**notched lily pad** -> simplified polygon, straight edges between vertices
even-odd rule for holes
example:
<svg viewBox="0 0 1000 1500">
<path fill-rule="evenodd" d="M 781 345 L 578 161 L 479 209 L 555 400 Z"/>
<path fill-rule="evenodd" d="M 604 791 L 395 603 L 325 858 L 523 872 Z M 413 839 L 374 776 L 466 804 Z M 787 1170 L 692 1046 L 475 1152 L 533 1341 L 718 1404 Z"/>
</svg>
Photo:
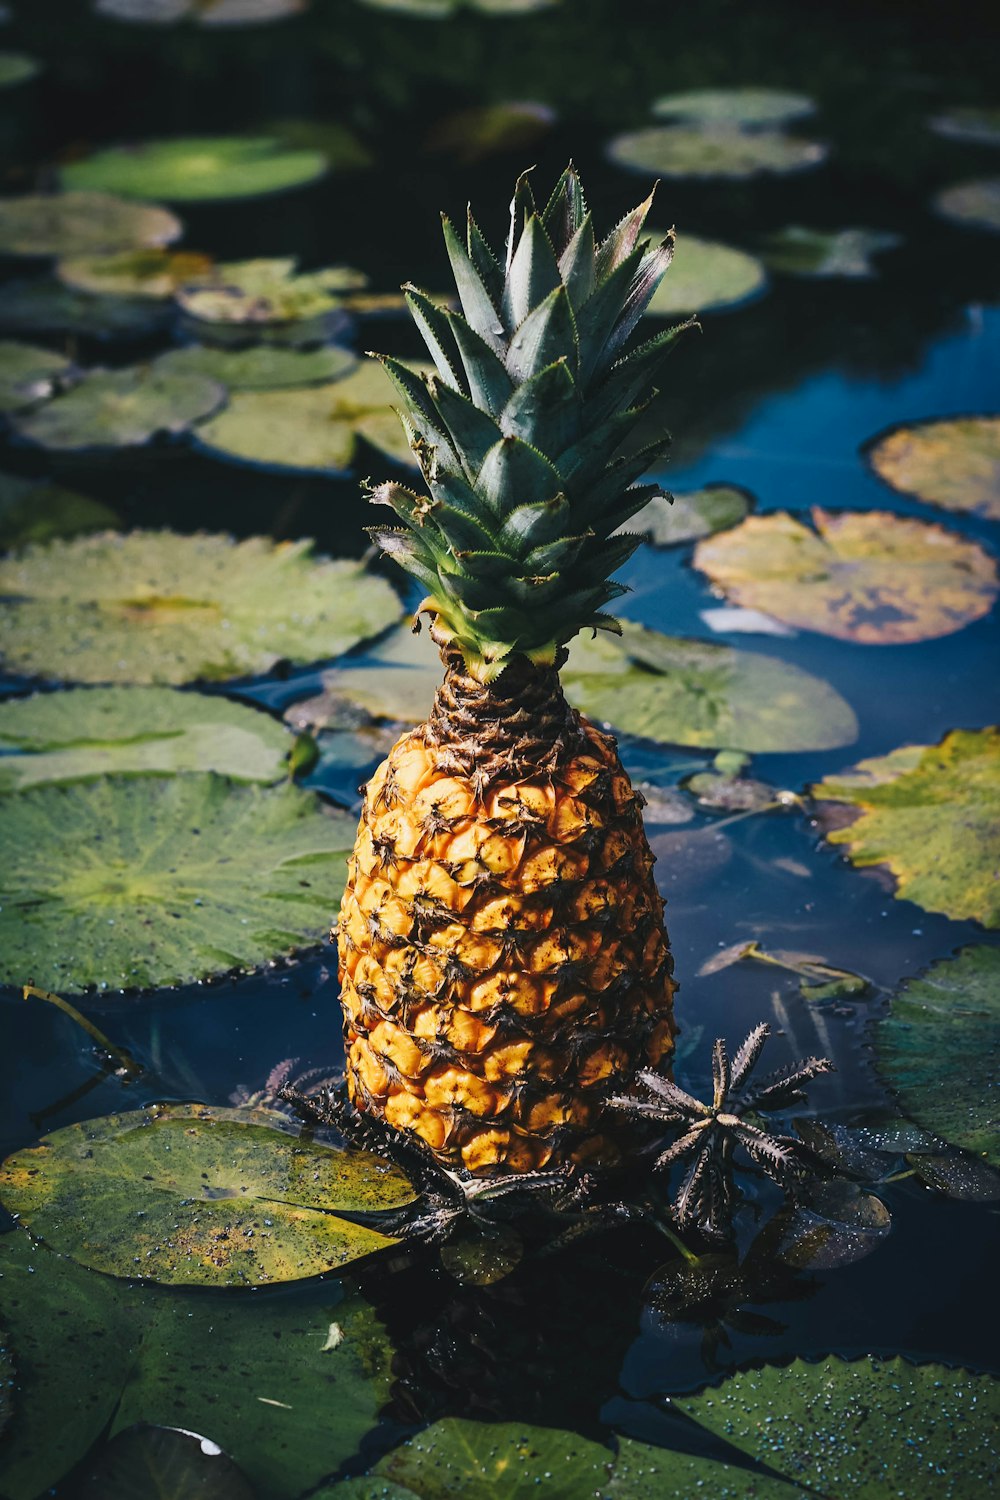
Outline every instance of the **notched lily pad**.
<svg viewBox="0 0 1000 1500">
<path fill-rule="evenodd" d="M 322 151 L 286 148 L 279 140 L 267 137 L 221 136 L 160 139 L 106 149 L 62 169 L 61 177 L 67 188 L 115 193 L 130 198 L 161 198 L 175 202 L 221 200 L 260 196 L 306 185 L 324 175 L 329 164 Z"/>
<path fill-rule="evenodd" d="M 733 530 L 699 543 L 693 561 L 733 603 L 762 610 L 791 626 L 865 644 L 903 644 L 951 634 L 990 612 L 999 588 L 996 563 L 978 543 L 936 525 L 883 512 L 828 512 L 816 507 L 810 512 L 814 529 L 787 511 L 749 517 Z"/>
<path fill-rule="evenodd" d="M 322 942 L 344 883 L 343 864 L 354 838 L 355 821 L 290 783 L 274 787 L 235 783 L 212 772 L 163 777 L 108 776 L 64 785 L 42 785 L 0 798 L 0 829 L 5 855 L 0 881 L 0 984 L 32 983 L 52 991 L 125 990 L 185 984 L 236 970 L 248 970 Z"/>
<path fill-rule="evenodd" d="M 801 94 L 766 88 L 743 87 L 739 88 L 696 89 L 660 96 L 650 108 L 655 117 L 687 120 L 702 123 L 724 123 L 751 127 L 774 126 L 810 116 L 817 110 L 814 101 Z"/>
<path fill-rule="evenodd" d="M 367 1152 L 338 1150 L 294 1137 L 280 1115 L 196 1105 L 165 1105 L 67 1127 L 8 1158 L 0 1169 L 0 1199 L 35 1235 L 60 1253 L 113 1276 L 145 1278 L 174 1285 L 254 1286 L 314 1276 L 397 1242 L 390 1237 L 337 1216 L 341 1212 L 366 1212 L 402 1207 L 415 1199 L 411 1185 L 399 1170 Z"/>
<path fill-rule="evenodd" d="M 620 530 L 643 534 L 652 545 L 665 547 L 685 544 L 733 527 L 745 518 L 755 506 L 754 497 L 746 490 L 726 484 L 714 484 L 695 491 L 655 496 Z"/>
<path fill-rule="evenodd" d="M 213 263 L 210 257 L 196 252 L 141 249 L 105 255 L 71 256 L 57 262 L 56 273 L 64 284 L 84 292 L 165 299 L 173 295 L 177 288 L 210 277 L 213 271 Z"/>
<path fill-rule="evenodd" d="M 645 175 L 672 178 L 715 178 L 739 180 L 763 174 L 782 175 L 819 166 L 828 154 L 826 145 L 770 130 L 747 131 L 725 124 L 700 126 L 678 124 L 649 127 L 614 137 L 607 149 L 607 155 L 614 164 Z"/>
<path fill-rule="evenodd" d="M 997 1103 L 996 1077 L 1000 1053 L 1000 949 L 976 944 L 932 965 L 923 975 L 906 980 L 891 1000 L 889 1012 L 878 1024 L 875 1037 L 878 1068 L 897 1096 L 906 1114 L 945 1141 L 981 1156 L 1000 1167 L 1000 1110 Z"/>
<path fill-rule="evenodd" d="M 54 351 L 3 339 L 0 343 L 0 413 L 16 412 L 45 401 L 72 378 L 74 366 L 67 357 Z"/>
<path fill-rule="evenodd" d="M 117 524 L 118 516 L 109 507 L 89 497 L 45 482 L 0 472 L 0 548 L 9 549 L 109 528 Z"/>
<path fill-rule="evenodd" d="M 568 1432 L 518 1423 L 489 1423 L 453 1418 L 438 1421 L 380 1460 L 373 1474 L 408 1487 L 427 1500 L 444 1500 L 450 1496 L 461 1496 L 463 1500 L 518 1500 L 541 1493 L 549 1500 L 575 1500 L 604 1491 L 613 1455 L 607 1448 Z"/>
<path fill-rule="evenodd" d="M 18 435 L 49 450 L 70 451 L 141 446 L 159 434 L 177 436 L 221 406 L 226 398 L 226 389 L 206 376 L 165 371 L 152 365 L 111 370 L 95 368 L 86 372 L 72 388 L 55 399 L 11 418 Z"/>
<path fill-rule="evenodd" d="M 1000 108 L 985 106 L 953 107 L 932 117 L 928 122 L 930 129 L 935 133 L 946 138 L 976 144 L 1000 146 Z"/>
<path fill-rule="evenodd" d="M 938 214 L 950 221 L 964 226 L 1000 232 L 1000 177 L 973 179 L 956 184 L 941 191 L 934 198 L 933 205 Z"/>
<path fill-rule="evenodd" d="M 257 326 L 299 322 L 323 317 L 341 305 L 340 293 L 362 289 L 367 283 L 367 277 L 351 268 L 339 266 L 302 274 L 296 272 L 297 261 L 293 258 L 251 260 L 218 265 L 207 283 L 202 277 L 188 286 L 181 285 L 176 292 L 176 301 L 189 317 L 201 322 Z"/>
<path fill-rule="evenodd" d="M 279 543 L 260 537 L 237 542 L 223 535 L 136 531 L 58 541 L 0 561 L 0 631 L 7 671 L 87 682 L 176 684 L 197 680 L 214 680 L 269 671 L 280 660 L 304 662 L 336 656 L 400 618 L 400 604 L 390 585 L 354 562 L 316 558 L 309 542 Z"/>
<path fill-rule="evenodd" d="M 357 357 L 347 349 L 333 344 L 307 350 L 262 344 L 235 351 L 194 344 L 169 350 L 155 359 L 157 369 L 173 373 L 198 374 L 216 381 L 230 390 L 269 390 L 322 384 L 338 379 L 351 372 L 357 364 Z"/>
<path fill-rule="evenodd" d="M 130 298 L 82 293 L 54 279 L 43 277 L 30 280 L 9 281 L 0 286 L 0 329 L 15 333 L 48 332 L 77 335 L 100 340 L 145 338 L 165 326 L 171 317 L 170 308 L 150 298 Z"/>
<path fill-rule="evenodd" d="M 902 244 L 902 237 L 891 232 L 855 227 L 833 230 L 820 230 L 797 225 L 790 225 L 766 237 L 763 243 L 762 256 L 769 268 L 785 274 L 813 278 L 844 278 L 861 279 L 874 277 L 879 273 L 871 261 L 873 256 Z"/>
<path fill-rule="evenodd" d="M 677 236 L 673 260 L 646 309 L 647 315 L 664 317 L 693 312 L 704 313 L 741 304 L 760 292 L 766 286 L 767 274 L 759 259 L 742 250 L 717 242 L 682 233 Z M 650 231 L 654 238 L 662 238 L 662 232 Z"/>
<path fill-rule="evenodd" d="M 938 420 L 900 426 L 873 440 L 866 453 L 877 475 L 895 489 L 946 509 L 979 515 L 991 520 L 1000 520 L 1000 415 Z"/>
<path fill-rule="evenodd" d="M 153 202 L 136 203 L 105 192 L 87 190 L 0 198 L 0 253 L 11 256 L 30 257 L 86 256 L 170 245 L 182 234 L 182 225 L 174 214 Z M 136 196 L 150 198 L 148 191 Z"/>
<path fill-rule="evenodd" d="M 956 920 L 975 919 L 989 927 L 1000 926 L 1000 748 L 1000 729 L 988 729 L 950 732 L 937 746 L 906 745 L 882 757 L 861 761 L 856 768 L 827 778 L 810 789 L 820 805 L 820 820 L 828 842 L 842 847 L 848 859 L 858 867 L 885 866 L 896 879 L 896 895 Z M 842 803 L 857 810 L 857 816 L 845 826 L 832 826 L 831 808 L 822 804 Z"/>
</svg>

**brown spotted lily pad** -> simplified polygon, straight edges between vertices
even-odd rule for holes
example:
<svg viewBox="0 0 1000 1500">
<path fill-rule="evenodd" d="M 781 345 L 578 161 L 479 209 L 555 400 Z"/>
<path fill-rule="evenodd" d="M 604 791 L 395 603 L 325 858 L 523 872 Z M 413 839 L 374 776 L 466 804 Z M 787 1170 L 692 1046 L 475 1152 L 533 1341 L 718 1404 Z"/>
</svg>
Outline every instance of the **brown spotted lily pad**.
<svg viewBox="0 0 1000 1500">
<path fill-rule="evenodd" d="M 127 250 L 114 255 L 72 256 L 58 261 L 55 272 L 63 283 L 82 292 L 168 299 L 177 288 L 207 278 L 212 274 L 213 264 L 210 257 L 199 253 L 158 249 Z"/>
<path fill-rule="evenodd" d="M 974 919 L 989 927 L 1000 927 L 1000 729 L 988 728 L 974 731 L 955 730 L 934 746 L 913 745 L 900 748 L 885 756 L 862 761 L 855 769 L 829 777 L 811 789 L 818 802 L 828 841 L 842 847 L 849 860 L 858 867 L 885 866 L 896 879 L 896 895 L 957 920 Z M 857 813 L 845 827 L 831 805 L 840 803 Z"/>
<path fill-rule="evenodd" d="M 947 509 L 974 514 L 1000 521 L 1000 415 L 950 419 L 900 426 L 874 441 L 867 454 L 876 474 L 895 489 Z"/>
<path fill-rule="evenodd" d="M 817 507 L 811 512 L 813 527 L 787 511 L 751 516 L 734 529 L 699 542 L 693 561 L 734 604 L 761 610 L 788 625 L 866 644 L 903 644 L 951 634 L 989 612 L 999 589 L 995 562 L 978 543 L 933 524 L 882 512 L 826 512 Z"/>
</svg>

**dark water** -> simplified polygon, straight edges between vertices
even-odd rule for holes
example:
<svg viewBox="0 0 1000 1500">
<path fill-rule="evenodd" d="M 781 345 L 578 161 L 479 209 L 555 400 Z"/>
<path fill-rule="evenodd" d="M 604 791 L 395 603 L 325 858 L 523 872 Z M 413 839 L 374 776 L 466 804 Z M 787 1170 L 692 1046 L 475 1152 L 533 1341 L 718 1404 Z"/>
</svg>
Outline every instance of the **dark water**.
<svg viewBox="0 0 1000 1500">
<path fill-rule="evenodd" d="M 995 153 L 930 136 L 922 121 L 943 104 L 988 102 L 988 37 L 931 7 L 702 3 L 697 9 L 584 0 L 523 22 L 419 22 L 316 0 L 311 15 L 265 31 L 145 31 L 84 18 L 79 5 L 26 5 L 7 34 L 50 63 L 23 116 L 9 126 L 5 186 L 18 192 L 46 180 L 47 161 L 129 136 L 252 129 L 273 118 L 312 117 L 349 123 L 373 146 L 377 167 L 274 200 L 184 210 L 188 243 L 224 257 L 298 253 L 305 264 L 357 264 L 385 291 L 407 276 L 435 289 L 446 284 L 436 214 L 475 201 L 487 230 L 500 239 L 506 190 L 523 154 L 490 158 L 476 170 L 418 150 L 426 126 L 460 105 L 506 97 L 541 98 L 559 109 L 561 123 L 533 154 L 548 177 L 572 154 L 606 223 L 630 204 L 640 183 L 605 164 L 600 150 L 611 133 L 644 122 L 646 101 L 670 89 L 736 82 L 794 88 L 820 101 L 818 133 L 835 147 L 827 166 L 809 175 L 745 185 L 683 183 L 662 188 L 660 220 L 753 249 L 760 234 L 789 222 L 888 228 L 905 237 L 873 282 L 800 282 L 778 277 L 756 303 L 705 319 L 705 336 L 676 356 L 658 413 L 678 438 L 669 483 L 681 490 L 720 480 L 751 489 L 761 510 L 842 507 L 928 515 L 875 480 L 858 451 L 865 440 L 898 421 L 995 409 L 1000 391 L 1000 264 L 995 237 L 944 225 L 927 207 L 933 191 L 950 181 L 997 171 Z M 848 868 L 801 812 L 738 819 L 675 864 L 661 862 L 684 1033 L 678 1078 L 700 1092 L 716 1034 L 736 1042 L 762 1017 L 778 1029 L 772 1062 L 816 1052 L 834 1057 L 838 1071 L 813 1085 L 811 1108 L 845 1123 L 890 1105 L 872 1064 L 869 1027 L 900 980 L 985 933 L 894 899 L 877 878 Z M 407 1427 L 446 1414 L 529 1420 L 605 1438 L 611 1430 L 677 1446 L 696 1443 L 662 1402 L 709 1375 L 699 1327 L 657 1328 L 643 1313 L 643 1285 L 670 1247 L 632 1230 L 590 1242 L 488 1289 L 459 1288 L 428 1251 L 358 1273 L 400 1352 L 393 1405 L 347 1469 L 359 1473 Z M 163 1098 L 221 1102 L 259 1088 L 280 1059 L 333 1070 L 341 1060 L 334 955 L 329 950 L 290 968 L 232 982 L 99 1005 L 102 1024 L 150 1070 L 137 1085 L 99 1077 L 80 1032 L 55 1010 L 7 995 L 0 1013 L 0 1147 L 4 1153 L 58 1126 Z M 764 1339 L 731 1330 L 720 1362 L 837 1352 L 893 1351 L 1000 1371 L 989 1309 L 1000 1241 L 995 1205 L 951 1201 L 907 1178 L 879 1190 L 894 1214 L 891 1235 L 857 1264 L 812 1275 L 764 1310 L 784 1327 Z M 791 790 L 867 756 L 995 721 L 998 650 L 994 618 L 942 639 L 904 647 L 856 646 L 809 633 L 739 642 L 825 676 L 857 711 L 859 740 L 840 752 L 755 756 L 754 775 Z M 325 551 L 360 554 L 364 516 L 355 481 L 281 479 L 181 452 L 167 464 L 59 465 L 59 479 L 113 504 L 130 524 L 315 536 Z M 711 637 L 699 613 L 716 602 L 684 550 L 642 550 L 627 568 L 624 615 L 670 633 Z M 870 997 L 815 1005 L 802 999 L 795 976 L 749 963 L 700 980 L 695 972 L 717 948 L 756 936 L 766 945 L 812 951 L 873 981 Z M 632 774 L 668 783 L 702 756 L 623 744 Z M 278 708 L 315 690 L 316 673 L 302 673 L 253 693 Z M 376 347 L 406 355 L 418 348 L 402 322 L 365 329 Z M 946 524 L 994 548 L 990 523 L 950 514 Z M 356 774 L 313 783 L 350 806 Z M 44 460 L 18 449 L 4 454 L 4 467 L 41 473 Z M 718 820 L 706 812 L 682 828 L 695 834 Z M 132 362 L 136 349 L 108 349 L 101 359 Z"/>
</svg>

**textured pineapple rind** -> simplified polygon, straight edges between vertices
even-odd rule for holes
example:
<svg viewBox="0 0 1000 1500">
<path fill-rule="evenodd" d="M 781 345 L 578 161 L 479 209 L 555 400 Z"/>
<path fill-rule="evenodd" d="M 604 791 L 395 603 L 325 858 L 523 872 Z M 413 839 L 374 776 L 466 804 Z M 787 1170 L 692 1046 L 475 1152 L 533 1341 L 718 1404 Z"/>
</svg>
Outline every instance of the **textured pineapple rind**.
<svg viewBox="0 0 1000 1500">
<path fill-rule="evenodd" d="M 572 1163 L 613 1164 L 622 1154 L 618 1127 L 602 1105 L 644 1066 L 656 1066 L 673 1046 L 671 959 L 640 806 L 610 737 L 583 720 L 582 749 L 555 769 L 482 785 L 457 773 L 418 728 L 403 735 L 369 781 L 337 928 L 349 1095 L 357 1108 L 429 1148 L 443 1166 L 476 1174 L 526 1171 Z"/>
</svg>

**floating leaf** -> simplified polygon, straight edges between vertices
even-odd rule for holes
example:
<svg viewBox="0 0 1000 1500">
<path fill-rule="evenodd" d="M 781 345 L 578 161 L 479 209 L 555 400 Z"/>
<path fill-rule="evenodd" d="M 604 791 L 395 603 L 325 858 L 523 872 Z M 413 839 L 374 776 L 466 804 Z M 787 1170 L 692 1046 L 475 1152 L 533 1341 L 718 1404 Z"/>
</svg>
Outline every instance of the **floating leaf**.
<svg viewBox="0 0 1000 1500">
<path fill-rule="evenodd" d="M 869 1356 L 850 1362 L 832 1355 L 817 1364 L 798 1359 L 790 1364 L 740 1372 L 694 1396 L 672 1396 L 672 1406 L 744 1453 L 797 1484 L 841 1500 L 884 1500 L 888 1474 L 893 1491 L 913 1500 L 956 1500 L 988 1490 L 996 1470 L 995 1429 L 1000 1381 L 937 1364 L 913 1365 L 901 1358 L 885 1359 Z"/>
<path fill-rule="evenodd" d="M 997 1064 L 1000 1057 L 1000 949 L 981 945 L 964 948 L 954 957 L 938 961 L 923 975 L 906 980 L 891 1001 L 889 1012 L 876 1028 L 876 1054 L 880 1070 L 909 1116 L 943 1140 L 984 1156 L 995 1165 L 1000 1165 L 1000 1117 L 996 1097 Z"/>
<path fill-rule="evenodd" d="M 868 451 L 868 458 L 878 476 L 894 488 L 926 502 L 1000 521 L 1000 417 L 994 416 L 939 420 L 901 426 L 874 440 Z"/>
<path fill-rule="evenodd" d="M 790 225 L 764 238 L 763 258 L 770 269 L 786 274 L 816 278 L 869 278 L 878 274 L 871 260 L 872 256 L 900 245 L 903 237 L 890 232 L 857 227 L 834 230 L 819 230 L 796 225 Z"/>
<path fill-rule="evenodd" d="M 98 14 L 114 19 L 139 24 L 171 24 L 186 17 L 192 9 L 195 0 L 94 0 L 94 9 Z"/>
<path fill-rule="evenodd" d="M 681 233 L 677 237 L 674 255 L 667 274 L 660 282 L 646 310 L 649 316 L 668 317 L 687 312 L 706 312 L 740 304 L 759 292 L 766 284 L 766 273 L 760 261 L 746 252 L 724 244 Z M 654 238 L 662 238 L 662 232 L 650 231 Z"/>
<path fill-rule="evenodd" d="M 774 807 L 779 799 L 776 789 L 768 784 L 755 779 L 738 775 L 733 776 L 710 771 L 696 773 L 685 780 L 684 785 L 697 799 L 700 805 L 728 813 L 760 811 Z"/>
<path fill-rule="evenodd" d="M 608 1500 L 688 1500 L 702 1494 L 724 1500 L 794 1500 L 794 1492 L 783 1482 L 740 1466 L 736 1467 L 705 1457 L 670 1451 L 626 1438 L 618 1438 L 618 1451 L 610 1481 L 602 1494 Z"/>
<path fill-rule="evenodd" d="M 364 275 L 347 267 L 333 267 L 305 274 L 296 274 L 296 259 L 259 259 L 218 265 L 210 282 L 197 281 L 177 289 L 176 301 L 191 318 L 210 323 L 252 325 L 297 322 L 321 317 L 338 307 L 341 301 L 338 293 L 363 288 L 368 282 Z"/>
<path fill-rule="evenodd" d="M 465 8 L 500 17 L 527 14 L 547 9 L 561 0 L 361 0 L 371 8 L 386 10 L 421 19 L 443 19 Z"/>
<path fill-rule="evenodd" d="M 146 1500 L 155 1495 L 158 1500 L 255 1500 L 255 1494 L 244 1475 L 217 1443 L 192 1431 L 140 1422 L 120 1432 L 99 1454 L 96 1462 L 89 1468 L 80 1494 L 81 1500 Z"/>
<path fill-rule="evenodd" d="M 173 295 L 177 288 L 210 277 L 214 268 L 210 257 L 194 252 L 143 249 L 123 251 L 112 255 L 76 256 L 59 260 L 55 272 L 64 284 L 84 292 L 165 299 Z"/>
<path fill-rule="evenodd" d="M 111 192 L 137 198 L 163 198 L 171 202 L 218 200 L 260 196 L 310 184 L 326 173 L 328 162 L 320 151 L 289 149 L 273 138 L 235 136 L 163 138 L 107 149 L 62 169 L 61 178 L 68 188 Z"/>
<path fill-rule="evenodd" d="M 1000 232 L 1000 177 L 967 180 L 940 191 L 932 201 L 938 214 L 951 221 L 965 226 Z"/>
<path fill-rule="evenodd" d="M 165 25 L 188 19 L 202 26 L 235 26 L 264 24 L 287 19 L 307 9 L 310 0 L 95 0 L 94 7 L 97 13 L 110 18 L 135 24 Z"/>
<path fill-rule="evenodd" d="M 71 389 L 41 406 L 15 416 L 11 421 L 21 437 L 50 450 L 70 451 L 141 446 L 159 434 L 178 435 L 222 405 L 227 397 L 224 387 L 202 375 L 165 371 L 151 365 L 113 370 L 95 369 L 87 371 Z"/>
<path fill-rule="evenodd" d="M 155 687 L 77 688 L 0 702 L 0 792 L 46 782 L 73 781 L 104 774 L 137 774 L 215 771 L 241 781 L 275 782 L 285 773 L 293 741 L 288 732 L 265 712 L 220 696 Z"/>
<path fill-rule="evenodd" d="M 38 278 L 7 282 L 0 286 L 0 329 L 16 333 L 46 331 L 84 336 L 102 340 L 116 338 L 132 339 L 143 338 L 163 327 L 170 317 L 170 309 L 150 298 L 128 298 L 88 294 L 72 289 L 53 279 Z"/>
<path fill-rule="evenodd" d="M 737 88 L 697 89 L 660 96 L 651 107 L 656 118 L 673 118 L 701 123 L 718 123 L 757 127 L 779 125 L 815 114 L 815 103 L 804 95 L 767 88 Z"/>
<path fill-rule="evenodd" d="M 89 497 L 48 483 L 0 472 L 0 548 L 8 549 L 109 528 L 117 524 L 118 516 L 109 507 Z"/>
<path fill-rule="evenodd" d="M 57 352 L 13 341 L 3 340 L 0 344 L 0 412 L 5 413 L 17 411 L 49 399 L 64 381 L 69 379 L 74 369 L 71 361 Z"/>
<path fill-rule="evenodd" d="M 800 1270 L 826 1270 L 854 1263 L 872 1253 L 891 1230 L 891 1214 L 881 1199 L 852 1182 L 816 1180 L 800 1192 L 799 1201 L 781 1219 L 781 1237 L 775 1249 L 775 1255 L 787 1265 Z"/>
<path fill-rule="evenodd" d="M 43 66 L 39 60 L 27 54 L 17 52 L 4 51 L 0 53 L 0 90 L 22 84 L 38 76 Z"/>
<path fill-rule="evenodd" d="M 304 350 L 261 344 L 238 350 L 229 350 L 195 344 L 169 350 L 155 359 L 156 368 L 174 373 L 200 374 L 218 382 L 230 390 L 268 390 L 321 384 L 341 378 L 355 367 L 358 359 L 348 350 L 336 345 Z"/>
<path fill-rule="evenodd" d="M 497 1283 L 515 1270 L 524 1255 L 524 1244 L 521 1236 L 513 1226 L 504 1224 L 478 1226 L 461 1233 L 440 1248 L 441 1265 L 462 1285 L 488 1286 Z"/>
<path fill-rule="evenodd" d="M 93 255 L 169 245 L 182 234 L 182 225 L 175 215 L 155 203 L 135 203 L 104 192 L 74 191 L 59 193 L 0 198 L 0 254 L 33 257 Z M 148 199 L 149 192 L 137 195 Z"/>
<path fill-rule="evenodd" d="M 513 101 L 496 104 L 483 105 L 455 112 L 436 122 L 427 133 L 424 144 L 427 151 L 451 153 L 462 163 L 474 163 L 493 153 L 516 150 L 533 145 L 551 129 L 556 119 L 555 111 L 548 105 L 534 101 Z"/>
<path fill-rule="evenodd" d="M 248 970 L 322 940 L 344 883 L 343 864 L 354 838 L 354 819 L 325 807 L 316 796 L 289 783 L 273 788 L 237 784 L 209 772 L 167 777 L 109 777 L 66 785 L 41 786 L 0 798 L 0 827 L 5 855 L 0 878 L 0 984 L 30 983 L 59 992 L 78 992 L 92 986 L 115 990 L 185 984 L 237 969 Z"/>
<path fill-rule="evenodd" d="M 620 530 L 643 534 L 653 546 L 674 546 L 705 537 L 734 526 L 746 517 L 754 505 L 754 498 L 747 490 L 724 484 L 715 484 L 696 491 L 655 496 Z"/>
<path fill-rule="evenodd" d="M 858 810 L 858 816 L 845 827 L 825 827 L 828 842 L 843 846 L 847 857 L 858 867 L 886 866 L 897 879 L 896 896 L 957 920 L 973 918 L 990 927 L 1000 926 L 1000 882 L 996 879 L 1000 858 L 1000 729 L 950 732 L 937 746 L 904 746 L 882 757 L 861 761 L 855 769 L 830 777 L 810 789 L 820 803 L 843 802 Z M 820 807 L 822 821 L 829 825 L 828 809 Z"/>
<path fill-rule="evenodd" d="M 414 1201 L 414 1190 L 400 1171 L 369 1153 L 334 1149 L 290 1134 L 283 1115 L 192 1105 L 164 1105 L 66 1127 L 8 1158 L 0 1169 L 0 1200 L 39 1238 L 60 1253 L 112 1276 L 139 1277 L 173 1285 L 256 1286 L 311 1277 L 398 1242 L 337 1214 L 398 1208 Z"/>
<path fill-rule="evenodd" d="M 768 130 L 748 132 L 734 126 L 718 125 L 698 127 L 680 124 L 649 127 L 617 136 L 608 146 L 608 158 L 617 165 L 647 176 L 743 179 L 766 173 L 781 175 L 816 167 L 826 159 L 828 149 L 822 144 Z"/>
<path fill-rule="evenodd" d="M 105 534 L 30 548 L 16 558 L 0 559 L 0 631 L 8 671 L 88 682 L 180 683 L 267 672 L 281 659 L 303 662 L 336 656 L 367 636 L 374 636 L 400 616 L 397 597 L 389 585 L 353 561 L 316 559 L 308 542 L 276 543 L 263 537 L 235 541 L 222 535 L 137 531 L 125 535 Z"/>
<path fill-rule="evenodd" d="M 936 115 L 928 121 L 930 129 L 940 136 L 965 142 L 995 146 L 1000 145 L 1000 109 L 995 107 L 970 106 L 951 108 Z"/>
<path fill-rule="evenodd" d="M 814 530 L 788 511 L 750 516 L 735 529 L 698 543 L 693 562 L 737 605 L 760 609 L 795 627 L 866 644 L 901 644 L 948 635 L 990 612 L 999 588 L 996 563 L 978 543 L 933 524 L 884 512 L 828 512 L 814 506 L 811 514 Z"/>
<path fill-rule="evenodd" d="M 263 465 L 274 471 L 336 473 L 348 471 L 355 461 L 359 437 L 400 463 L 416 464 L 393 406 L 399 397 L 378 361 L 366 359 L 354 373 L 334 383 L 313 388 L 238 392 L 222 412 L 198 428 L 199 443 L 208 451 L 229 459 Z"/>
<path fill-rule="evenodd" d="M 925 1185 L 952 1198 L 967 1201 L 994 1202 L 1000 1200 L 1000 1173 L 975 1158 L 960 1154 L 936 1156 L 915 1154 L 907 1157 L 907 1163 Z"/>
<path fill-rule="evenodd" d="M 372 1473 L 408 1487 L 425 1500 L 444 1500 L 452 1496 L 467 1500 L 522 1500 L 542 1493 L 546 1500 L 577 1500 L 603 1491 L 613 1456 L 608 1449 L 572 1433 L 526 1424 L 481 1422 L 450 1418 L 437 1422 L 380 1460 Z"/>
</svg>

